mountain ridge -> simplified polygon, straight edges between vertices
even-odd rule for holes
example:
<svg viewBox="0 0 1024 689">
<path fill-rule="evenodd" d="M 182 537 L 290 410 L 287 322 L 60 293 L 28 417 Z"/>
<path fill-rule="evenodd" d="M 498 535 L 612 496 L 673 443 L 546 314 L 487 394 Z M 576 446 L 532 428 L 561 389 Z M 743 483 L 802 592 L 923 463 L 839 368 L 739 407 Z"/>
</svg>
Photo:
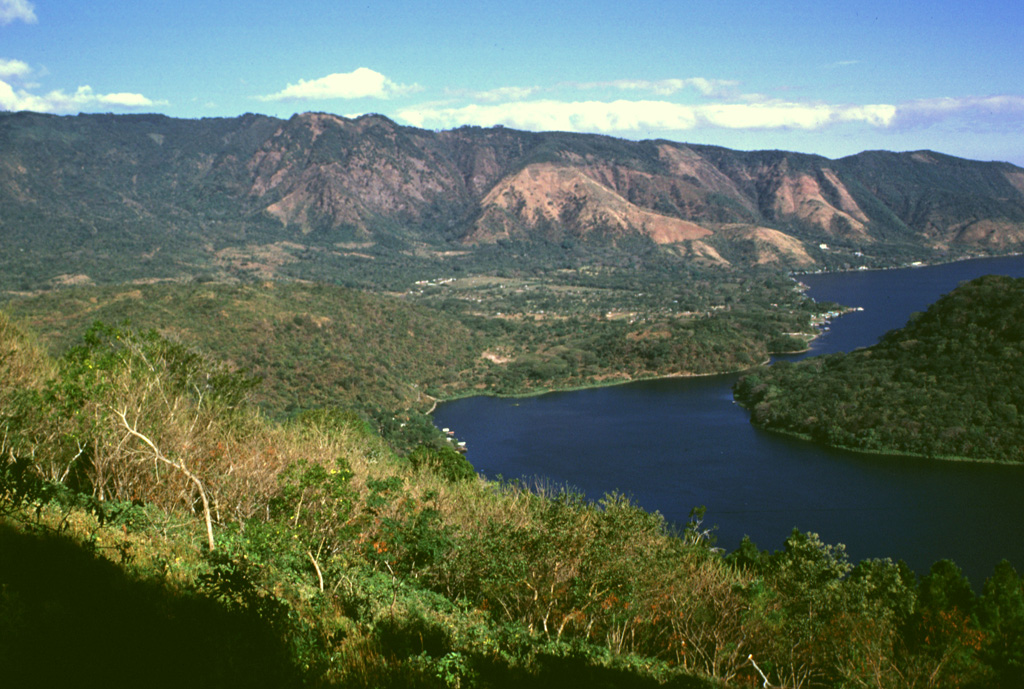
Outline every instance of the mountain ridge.
<svg viewBox="0 0 1024 689">
<path fill-rule="evenodd" d="M 81 115 L 70 117 L 25 113 L 0 113 L 0 231 L 5 236 L 0 261 L 8 271 L 21 266 L 21 289 L 61 276 L 84 274 L 95 280 L 183 278 L 219 271 L 218 252 L 246 248 L 254 255 L 280 249 L 292 258 L 299 278 L 313 253 L 320 262 L 348 259 L 344 248 L 356 244 L 378 258 L 386 253 L 474 256 L 485 246 L 509 241 L 580 247 L 630 254 L 638 240 L 683 260 L 742 265 L 775 262 L 790 268 L 856 267 L 854 263 L 1017 250 L 1024 246 L 1024 170 L 1009 163 L 970 161 L 931 151 L 869 151 L 839 159 L 782 151 L 742 151 L 662 140 L 630 141 L 599 135 L 471 127 L 436 132 L 399 125 L 378 114 L 351 119 L 324 113 L 306 113 L 284 120 L 251 113 L 234 118 L 182 120 L 159 115 Z M 115 256 L 131 264 L 118 276 L 106 275 L 104 266 Z"/>
</svg>

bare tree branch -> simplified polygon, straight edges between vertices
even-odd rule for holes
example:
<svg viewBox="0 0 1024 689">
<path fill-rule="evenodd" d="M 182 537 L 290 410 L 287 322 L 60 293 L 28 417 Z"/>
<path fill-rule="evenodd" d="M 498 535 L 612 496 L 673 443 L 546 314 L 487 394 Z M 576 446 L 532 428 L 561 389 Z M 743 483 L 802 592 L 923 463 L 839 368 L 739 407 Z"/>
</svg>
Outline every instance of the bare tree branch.
<svg viewBox="0 0 1024 689">
<path fill-rule="evenodd" d="M 114 409 L 115 413 L 121 420 L 128 433 L 140 440 L 152 450 L 155 458 L 177 469 L 190 480 L 199 492 L 203 506 L 204 517 L 207 533 L 209 551 L 215 550 L 215 542 L 212 525 L 210 505 L 205 489 L 200 479 L 185 466 L 183 462 L 176 462 L 166 457 L 154 443 L 145 435 L 140 432 L 131 424 L 127 420 L 127 409 L 121 410 Z"/>
<path fill-rule="evenodd" d="M 316 571 L 318 579 L 320 591 L 323 592 L 324 590 L 324 582 L 321 570 L 316 560 L 311 551 L 307 551 L 307 555 L 311 561 Z"/>
</svg>

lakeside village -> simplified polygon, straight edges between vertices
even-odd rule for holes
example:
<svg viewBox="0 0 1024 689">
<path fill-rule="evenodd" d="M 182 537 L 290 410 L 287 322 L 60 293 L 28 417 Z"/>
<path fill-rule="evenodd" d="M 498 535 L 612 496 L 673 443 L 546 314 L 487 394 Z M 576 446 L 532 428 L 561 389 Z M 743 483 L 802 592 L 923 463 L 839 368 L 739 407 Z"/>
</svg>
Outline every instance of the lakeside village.
<svg viewBox="0 0 1024 689">
<path fill-rule="evenodd" d="M 832 320 L 843 315 L 854 312 L 860 312 L 864 311 L 864 307 L 851 307 L 849 308 L 832 310 L 817 314 L 811 317 L 811 321 L 812 325 L 822 331 L 828 331 Z"/>
<path fill-rule="evenodd" d="M 832 320 L 844 315 L 855 312 L 863 312 L 865 307 L 842 307 L 822 312 L 811 316 L 811 325 L 821 331 L 828 331 Z M 797 280 L 797 289 L 802 292 L 806 292 L 810 287 L 804 283 Z M 778 306 L 773 303 L 772 306 Z"/>
<path fill-rule="evenodd" d="M 446 427 L 441 429 L 445 435 L 447 441 L 453 445 L 454 449 L 463 454 L 467 452 L 466 441 L 457 441 L 454 437 L 454 431 Z"/>
</svg>

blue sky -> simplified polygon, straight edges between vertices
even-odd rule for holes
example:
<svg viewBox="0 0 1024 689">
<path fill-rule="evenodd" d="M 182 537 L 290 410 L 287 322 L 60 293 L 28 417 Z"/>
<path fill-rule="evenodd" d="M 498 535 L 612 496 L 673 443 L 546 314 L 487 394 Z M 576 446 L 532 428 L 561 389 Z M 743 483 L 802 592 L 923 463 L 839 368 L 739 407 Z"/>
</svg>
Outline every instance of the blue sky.
<svg viewBox="0 0 1024 689">
<path fill-rule="evenodd" d="M 176 117 L 231 117 L 252 111 L 286 118 L 298 112 L 319 111 L 351 116 L 376 111 L 404 124 L 432 129 L 501 124 L 518 129 L 593 132 L 633 139 L 659 138 L 748 149 L 776 148 L 838 157 L 869 149 L 912 150 L 926 148 L 979 160 L 1006 160 L 1024 166 L 1024 0 L 902 2 L 867 0 L 857 2 L 636 0 L 457 2 L 278 0 L 157 0 L 0 0 L 0 110 L 30 110 L 63 114 L 83 112 L 157 112 Z"/>
</svg>

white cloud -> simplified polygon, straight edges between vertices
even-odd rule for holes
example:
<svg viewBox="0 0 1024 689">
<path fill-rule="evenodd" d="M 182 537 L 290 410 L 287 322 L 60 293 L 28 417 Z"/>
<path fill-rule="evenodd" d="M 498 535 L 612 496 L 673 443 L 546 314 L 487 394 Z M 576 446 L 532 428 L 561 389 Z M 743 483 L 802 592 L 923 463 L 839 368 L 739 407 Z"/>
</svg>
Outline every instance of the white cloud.
<svg viewBox="0 0 1024 689">
<path fill-rule="evenodd" d="M 35 23 L 37 20 L 32 3 L 25 0 L 0 0 L 0 25 L 6 25 L 18 20 L 28 23 Z"/>
<path fill-rule="evenodd" d="M 729 103 L 698 105 L 686 105 L 654 100 L 579 101 L 571 102 L 545 100 L 494 105 L 471 105 L 455 108 L 414 107 L 402 110 L 396 116 L 414 126 L 434 128 L 449 128 L 467 124 L 483 126 L 503 125 L 521 129 L 611 133 L 687 130 L 702 127 L 733 129 L 779 129 L 786 128 L 812 130 L 843 122 L 861 122 L 876 127 L 886 127 L 893 121 L 897 107 L 889 105 L 843 106 L 779 102 L 771 103 Z"/>
<path fill-rule="evenodd" d="M 894 125 L 901 128 L 909 128 L 929 126 L 943 120 L 970 118 L 973 124 L 991 126 L 1008 125 L 1020 128 L 1024 123 L 1024 96 L 1002 96 L 996 96 L 922 99 L 902 104 L 897 109 Z"/>
<path fill-rule="evenodd" d="M 476 99 L 488 102 L 511 101 L 517 101 L 526 99 L 538 91 L 538 87 L 500 87 L 489 91 L 479 92 L 472 94 Z"/>
<path fill-rule="evenodd" d="M 76 93 L 74 100 L 84 103 L 94 103 L 132 108 L 147 107 L 158 104 L 141 94 L 125 92 L 106 94 L 93 94 L 91 88 L 87 86 L 85 87 L 80 87 Z"/>
<path fill-rule="evenodd" d="M 44 94 L 37 93 L 38 84 L 26 82 L 25 78 L 37 72 L 24 61 L 13 59 L 0 59 L 0 110 L 13 111 L 23 110 L 61 114 L 101 108 L 114 109 L 132 109 L 166 105 L 166 101 L 155 101 L 141 94 L 128 92 L 97 93 L 88 85 L 78 87 L 74 93 L 69 94 L 62 90 L 54 90 Z"/>
<path fill-rule="evenodd" d="M 16 89 L 5 81 L 0 80 L 0 109 L 9 111 L 22 110 L 52 113 L 68 113 L 80 111 L 84 109 L 107 108 L 140 108 L 165 105 L 167 101 L 154 101 L 140 94 L 127 92 L 103 94 L 97 93 L 89 86 L 81 86 L 72 94 L 68 94 L 61 90 L 52 91 L 44 95 L 33 94 L 23 89 Z"/>
<path fill-rule="evenodd" d="M 779 102 L 704 105 L 698 108 L 703 121 L 710 126 L 732 129 L 772 129 L 787 128 L 811 130 L 842 122 L 861 122 L 877 127 L 888 127 L 896 113 L 896 106 L 882 104 L 858 106 Z"/>
<path fill-rule="evenodd" d="M 1009 95 L 928 99 L 896 103 L 851 104 L 793 100 L 756 93 L 740 93 L 738 81 L 695 77 L 683 79 L 646 80 L 642 79 L 560 83 L 557 87 L 501 88 L 486 92 L 448 91 L 451 96 L 473 101 L 425 103 L 399 110 L 394 116 L 417 127 L 444 129 L 468 124 L 482 126 L 502 125 L 525 130 L 552 130 L 602 133 L 625 136 L 654 135 L 697 129 L 742 130 L 754 131 L 775 130 L 815 131 L 835 126 L 854 125 L 879 130 L 899 130 L 945 124 L 974 131 L 992 130 L 1011 131 L 1024 125 L 1024 95 Z M 537 98 L 541 92 L 552 94 L 557 88 L 584 90 L 598 89 L 643 92 L 657 96 L 649 99 L 609 99 Z M 695 91 L 703 97 L 697 101 L 677 102 L 673 95 L 687 90 Z M 842 60 L 831 66 L 845 67 L 863 64 L 856 60 Z"/>
<path fill-rule="evenodd" d="M 708 79 L 700 77 L 692 77 L 683 79 L 675 78 L 660 80 L 617 80 L 601 82 L 591 82 L 576 84 L 578 88 L 586 89 L 603 88 L 613 88 L 621 90 L 647 91 L 660 96 L 670 95 L 685 89 L 693 89 L 705 96 L 721 95 L 731 91 L 739 83 L 731 80 Z"/>
<path fill-rule="evenodd" d="M 320 100 L 331 99 L 353 99 L 371 97 L 384 99 L 417 91 L 420 87 L 397 84 L 378 72 L 362 67 L 348 73 L 335 73 L 321 78 L 308 81 L 301 79 L 295 84 L 291 84 L 277 93 L 256 97 L 263 101 Z"/>
<path fill-rule="evenodd" d="M 1012 132 L 1024 129 L 1024 95 L 991 96 L 923 99 L 896 104 L 879 103 L 858 105 L 792 101 L 766 98 L 742 98 L 693 104 L 674 103 L 667 99 L 628 100 L 567 100 L 545 99 L 459 105 L 442 103 L 424 104 L 402 109 L 395 114 L 399 120 L 422 128 L 445 129 L 466 125 L 490 126 L 502 125 L 522 130 L 588 132 L 627 136 L 654 136 L 697 129 L 765 131 L 774 130 L 816 131 L 836 126 L 857 125 L 877 130 L 897 131 L 938 126 L 952 126 L 959 130 Z"/>
<path fill-rule="evenodd" d="M 0 59 L 0 78 L 23 78 L 31 74 L 32 70 L 28 64 L 19 60 L 13 60 Z"/>
<path fill-rule="evenodd" d="M 658 96 L 668 96 L 683 90 L 691 89 L 707 97 L 736 97 L 735 91 L 736 81 L 695 77 L 683 79 L 645 80 L 640 79 L 630 80 L 626 79 L 594 82 L 564 82 L 555 87 L 543 87 L 533 86 L 523 87 L 513 86 L 501 87 L 483 91 L 475 91 L 463 89 L 447 89 L 448 95 L 480 102 L 495 103 L 506 101 L 521 101 L 542 92 L 551 92 L 559 88 L 584 90 L 607 89 L 648 92 Z"/>
<path fill-rule="evenodd" d="M 453 99 L 480 101 L 490 103 L 523 100 L 540 92 L 546 90 L 535 86 L 522 87 L 514 86 L 505 86 L 483 91 L 463 89 L 446 88 L 444 93 L 448 100 L 443 102 L 449 102 Z"/>
<path fill-rule="evenodd" d="M 876 127 L 890 127 L 894 122 L 899 110 L 898 106 L 883 104 L 855 106 L 844 106 L 837 114 L 837 120 L 842 121 L 860 121 Z"/>
<path fill-rule="evenodd" d="M 441 128 L 449 128 L 467 124 L 490 126 L 500 124 L 516 128 L 539 131 L 550 130 L 596 132 L 625 131 L 649 128 L 688 129 L 695 125 L 692 108 L 665 102 L 620 100 L 612 102 L 591 101 L 567 102 L 542 100 L 491 105 L 471 105 L 455 108 L 436 108 L 424 107 L 403 109 L 397 116 L 415 126 Z"/>
</svg>

